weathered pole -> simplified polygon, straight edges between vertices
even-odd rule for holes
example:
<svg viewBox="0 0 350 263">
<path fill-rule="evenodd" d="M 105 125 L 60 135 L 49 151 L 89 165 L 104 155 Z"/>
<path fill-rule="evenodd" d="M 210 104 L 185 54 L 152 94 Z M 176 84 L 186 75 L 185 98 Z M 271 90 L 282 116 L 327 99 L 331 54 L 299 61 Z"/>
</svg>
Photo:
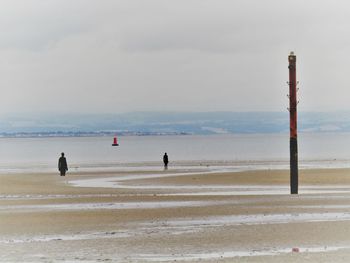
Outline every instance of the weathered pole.
<svg viewBox="0 0 350 263">
<path fill-rule="evenodd" d="M 289 64 L 288 69 L 289 67 L 289 101 L 290 123 L 290 184 L 291 194 L 298 194 L 298 155 L 297 132 L 297 90 L 296 85 L 297 87 L 296 74 L 296 57 L 292 51 L 288 57 Z"/>
</svg>

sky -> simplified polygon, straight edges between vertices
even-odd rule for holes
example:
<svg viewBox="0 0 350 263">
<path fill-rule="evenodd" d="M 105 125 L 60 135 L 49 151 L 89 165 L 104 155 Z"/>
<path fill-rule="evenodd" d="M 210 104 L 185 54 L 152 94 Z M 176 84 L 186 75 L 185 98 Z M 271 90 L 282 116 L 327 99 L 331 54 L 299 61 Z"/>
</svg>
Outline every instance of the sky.
<svg viewBox="0 0 350 263">
<path fill-rule="evenodd" d="M 137 111 L 286 111 L 288 106 L 288 53 L 293 50 L 297 57 L 297 77 L 299 81 L 299 111 L 319 111 L 350 110 L 350 64 L 350 2 L 343 0 L 282 0 L 82 0 L 0 0 L 0 114 L 7 114 L 28 112 L 37 113 L 51 112 L 66 113 L 119 113 Z"/>
</svg>

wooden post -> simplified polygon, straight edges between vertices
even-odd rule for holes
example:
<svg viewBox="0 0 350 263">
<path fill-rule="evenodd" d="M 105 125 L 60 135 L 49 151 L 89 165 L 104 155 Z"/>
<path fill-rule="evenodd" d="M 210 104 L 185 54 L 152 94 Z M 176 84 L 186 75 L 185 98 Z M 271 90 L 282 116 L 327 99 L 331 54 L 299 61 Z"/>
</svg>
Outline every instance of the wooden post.
<svg viewBox="0 0 350 263">
<path fill-rule="evenodd" d="M 297 90 L 296 85 L 297 87 L 296 74 L 296 57 L 292 51 L 288 57 L 289 64 L 288 69 L 289 67 L 289 101 L 290 123 L 290 184 L 291 194 L 298 194 L 298 155 L 297 132 Z"/>
</svg>

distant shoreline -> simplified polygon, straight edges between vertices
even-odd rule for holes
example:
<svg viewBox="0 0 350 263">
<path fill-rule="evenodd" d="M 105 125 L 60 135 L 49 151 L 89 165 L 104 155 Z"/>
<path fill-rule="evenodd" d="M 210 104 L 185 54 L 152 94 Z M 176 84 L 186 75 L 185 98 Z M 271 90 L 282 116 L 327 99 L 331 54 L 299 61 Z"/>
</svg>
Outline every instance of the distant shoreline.
<svg viewBox="0 0 350 263">
<path fill-rule="evenodd" d="M 202 136 L 225 135 L 283 135 L 288 135 L 288 132 L 248 132 L 226 133 L 212 133 L 208 134 L 185 132 L 153 132 L 131 131 L 104 131 L 88 132 L 80 131 L 76 132 L 70 131 L 49 131 L 47 132 L 0 132 L 0 138 L 63 138 L 86 137 L 111 137 L 116 136 L 120 137 L 125 136 L 185 136 Z M 350 132 L 346 131 L 335 131 L 331 132 L 327 131 L 318 131 L 314 132 L 308 131 L 302 131 L 298 133 L 301 134 L 350 134 Z"/>
<path fill-rule="evenodd" d="M 28 132 L 0 133 L 0 138 L 51 138 L 74 137 L 95 137 L 120 136 L 175 136 L 190 135 L 194 135 L 194 134 L 182 132 L 171 132 L 167 133 L 155 132 L 119 132 L 117 131 L 111 132 L 106 132 Z"/>
<path fill-rule="evenodd" d="M 60 137 L 65 136 L 100 136 L 113 134 L 122 135 L 139 135 L 143 136 L 150 135 L 189 135 L 236 134 L 252 134 L 289 133 L 289 120 L 288 111 L 283 112 L 134 112 L 115 114 L 77 114 L 73 113 L 69 114 L 50 113 L 44 114 L 15 114 L 10 116 L 2 115 L 0 118 L 0 136 L 13 137 L 32 137 L 26 134 L 35 133 L 35 137 L 52 136 Z M 299 122 L 298 127 L 298 132 L 350 132 L 350 112 L 299 112 L 298 117 Z M 83 135 L 88 132 L 92 135 Z"/>
</svg>

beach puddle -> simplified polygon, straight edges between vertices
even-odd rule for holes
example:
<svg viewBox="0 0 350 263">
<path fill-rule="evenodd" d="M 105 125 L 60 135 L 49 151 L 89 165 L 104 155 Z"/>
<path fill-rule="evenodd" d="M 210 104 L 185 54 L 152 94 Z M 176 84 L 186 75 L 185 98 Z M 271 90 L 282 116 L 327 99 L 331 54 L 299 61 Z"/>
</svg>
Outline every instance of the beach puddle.
<svg viewBox="0 0 350 263">
<path fill-rule="evenodd" d="M 68 210 L 75 210 L 79 211 L 88 210 L 103 210 L 107 209 L 111 210 L 128 209 L 161 209 L 168 208 L 191 207 L 202 207 L 216 205 L 223 205 L 229 203 L 226 201 L 142 201 L 138 202 L 119 202 L 97 203 L 84 203 L 52 204 L 30 205 L 0 205 L 0 213 L 17 212 L 51 211 Z"/>
<path fill-rule="evenodd" d="M 350 247 L 330 247 L 325 246 L 321 247 L 312 247 L 290 248 L 274 248 L 258 250 L 244 250 L 236 251 L 214 252 L 209 253 L 169 254 L 144 254 L 132 257 L 132 259 L 136 260 L 152 262 L 160 262 L 189 261 L 210 260 L 231 259 L 229 258 L 246 257 L 269 256 L 273 256 L 291 253 L 316 253 L 337 251 L 343 249 L 349 249 Z"/>
<path fill-rule="evenodd" d="M 151 223 L 144 223 L 144 226 L 151 227 L 155 229 L 157 228 L 161 231 L 165 232 L 175 228 L 178 230 L 182 228 L 185 232 L 191 229 L 194 231 L 201 231 L 206 228 L 215 227 L 222 227 L 242 225 L 255 225 L 278 224 L 301 223 L 322 222 L 345 221 L 350 221 L 350 213 L 287 213 L 285 214 L 263 214 L 241 215 L 217 216 L 201 218 L 181 219 L 176 219 L 163 221 L 159 221 Z"/>
<path fill-rule="evenodd" d="M 167 196 L 228 196 L 251 195 L 286 195 L 290 193 L 290 189 L 289 186 L 283 185 L 275 185 L 271 186 L 261 185 L 192 185 L 182 185 L 160 184 L 156 182 L 152 185 L 146 184 L 142 185 L 133 183 L 133 180 L 162 178 L 167 177 L 182 176 L 197 175 L 202 173 L 180 173 L 176 174 L 156 174 L 120 176 L 104 178 L 100 178 L 77 180 L 69 181 L 69 184 L 76 187 L 103 188 L 110 188 L 147 191 L 152 190 L 162 192 L 158 195 Z M 350 186 L 323 185 L 321 186 L 303 186 L 299 188 L 299 194 L 343 194 L 350 193 Z M 208 173 L 217 172 L 217 171 L 206 172 Z M 165 191 L 169 193 L 162 193 Z"/>
<path fill-rule="evenodd" d="M 223 228 L 232 226 L 249 225 L 285 224 L 294 223 L 330 222 L 335 221 L 350 221 L 350 213 L 289 213 L 287 214 L 264 214 L 242 215 L 219 216 L 197 218 L 164 220 L 160 220 L 149 222 L 136 222 L 125 224 L 123 230 L 111 230 L 102 232 L 86 233 L 82 232 L 66 235 L 58 235 L 30 236 L 32 237 L 27 236 L 14 238 L 4 238 L 0 240 L 0 243 L 6 244 L 11 243 L 49 242 L 50 241 L 73 240 L 84 240 L 110 238 L 121 238 L 135 236 L 141 236 L 158 235 L 162 236 L 169 235 L 178 235 L 205 231 L 207 228 Z"/>
<path fill-rule="evenodd" d="M 82 232 L 72 234 L 50 235 L 27 236 L 19 236 L 15 238 L 7 238 L 0 239 L 0 244 L 17 244 L 28 243 L 53 242 L 66 241 L 89 240 L 101 239 L 114 238 L 123 238 L 130 237 L 133 233 L 129 231 L 105 231 L 107 232 L 84 233 L 80 233 Z"/>
</svg>

